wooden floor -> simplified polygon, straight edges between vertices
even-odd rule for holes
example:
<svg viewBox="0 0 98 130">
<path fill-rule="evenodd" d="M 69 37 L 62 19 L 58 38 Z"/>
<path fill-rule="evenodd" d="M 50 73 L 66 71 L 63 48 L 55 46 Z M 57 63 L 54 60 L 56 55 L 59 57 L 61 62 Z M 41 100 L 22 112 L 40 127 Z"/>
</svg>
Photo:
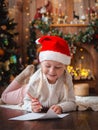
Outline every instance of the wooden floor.
<svg viewBox="0 0 98 130">
<path fill-rule="evenodd" d="M 90 111 L 92 110 L 85 111 L 79 112 L 81 111 L 70 112 L 69 115 L 61 119 L 54 119 L 31 121 L 14 121 L 8 120 L 9 118 L 21 115 L 26 113 L 25 111 L 15 110 L 10 109 L 6 108 L 1 108 L 0 106 L 0 130 L 98 130 L 98 112 Z"/>
<path fill-rule="evenodd" d="M 44 120 L 40 121 L 13 121 L 7 120 L 12 117 L 21 115 L 26 113 L 27 112 L 16 110 L 14 110 L 6 108 L 1 108 L 0 106 L 0 130 L 98 130 L 98 112 L 95 112 L 91 110 L 84 111 L 80 111 L 70 112 L 68 116 L 63 118 L 63 119 Z"/>
</svg>

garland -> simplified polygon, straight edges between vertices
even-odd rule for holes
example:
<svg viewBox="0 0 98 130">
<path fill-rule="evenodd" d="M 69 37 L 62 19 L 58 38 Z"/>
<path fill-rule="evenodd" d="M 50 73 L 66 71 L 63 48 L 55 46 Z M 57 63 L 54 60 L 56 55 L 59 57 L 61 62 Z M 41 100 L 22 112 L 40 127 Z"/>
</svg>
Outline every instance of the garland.
<svg viewBox="0 0 98 130">
<path fill-rule="evenodd" d="M 94 44 L 94 47 L 98 53 L 98 42 L 97 44 L 98 40 L 98 19 L 96 19 L 90 22 L 88 26 L 83 33 L 83 31 L 81 31 L 77 34 L 70 34 L 72 33 L 64 34 L 63 32 L 56 28 L 55 29 L 51 28 L 50 24 L 46 24 L 44 21 L 40 20 L 36 19 L 38 20 L 33 20 L 30 26 L 32 26 L 32 28 L 38 29 L 42 34 L 43 35 L 47 34 L 48 35 L 55 35 L 59 36 L 68 41 L 70 48 L 75 51 L 75 47 L 77 43 L 84 44 L 92 44 L 90 43 Z M 74 46 L 74 50 L 73 48 Z M 72 53 L 74 53 L 73 51 Z"/>
</svg>

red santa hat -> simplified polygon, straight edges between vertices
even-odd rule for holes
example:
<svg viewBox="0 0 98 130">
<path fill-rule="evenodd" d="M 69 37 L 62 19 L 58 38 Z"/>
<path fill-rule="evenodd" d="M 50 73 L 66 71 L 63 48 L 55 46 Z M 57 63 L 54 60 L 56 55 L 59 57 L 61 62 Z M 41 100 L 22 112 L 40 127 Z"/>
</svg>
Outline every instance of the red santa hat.
<svg viewBox="0 0 98 130">
<path fill-rule="evenodd" d="M 48 36 L 43 36 L 40 38 L 36 40 L 37 45 L 38 44 L 41 44 L 41 49 L 39 55 L 39 61 L 41 62 L 47 60 L 51 60 L 56 61 L 62 63 L 66 65 L 69 65 L 71 61 L 71 57 L 69 48 L 66 40 L 63 39 L 58 36 L 50 36 L 46 35 Z"/>
</svg>

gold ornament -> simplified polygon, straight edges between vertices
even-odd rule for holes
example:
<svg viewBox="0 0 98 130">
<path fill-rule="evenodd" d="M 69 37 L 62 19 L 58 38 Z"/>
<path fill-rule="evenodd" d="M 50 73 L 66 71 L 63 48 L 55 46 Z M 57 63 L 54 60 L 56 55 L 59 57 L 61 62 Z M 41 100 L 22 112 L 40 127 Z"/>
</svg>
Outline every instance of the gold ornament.
<svg viewBox="0 0 98 130">
<path fill-rule="evenodd" d="M 10 84 L 14 79 L 15 77 L 12 75 L 10 75 Z"/>
<path fill-rule="evenodd" d="M 2 30 L 6 30 L 7 26 L 6 28 L 6 25 L 2 25 L 1 28 Z"/>
</svg>

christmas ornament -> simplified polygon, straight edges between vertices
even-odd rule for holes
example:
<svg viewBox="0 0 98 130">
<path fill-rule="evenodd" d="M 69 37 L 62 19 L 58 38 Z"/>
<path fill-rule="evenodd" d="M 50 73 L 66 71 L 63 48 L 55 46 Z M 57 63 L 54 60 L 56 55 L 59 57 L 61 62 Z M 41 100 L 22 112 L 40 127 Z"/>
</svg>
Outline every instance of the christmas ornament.
<svg viewBox="0 0 98 130">
<path fill-rule="evenodd" d="M 1 47 L 0 49 L 0 56 L 3 56 L 4 55 L 4 51 Z"/>
<path fill-rule="evenodd" d="M 5 36 L 4 35 L 2 32 L 0 35 L 1 38 Z"/>
<path fill-rule="evenodd" d="M 12 63 L 16 64 L 17 63 L 17 59 L 15 55 L 12 55 L 10 58 L 10 63 Z"/>
<path fill-rule="evenodd" d="M 7 62 L 6 60 L 4 64 L 5 66 L 5 70 L 8 71 L 11 69 L 9 67 L 10 63 L 8 59 Z"/>
<path fill-rule="evenodd" d="M 14 75 L 10 75 L 10 84 L 14 79 L 15 78 Z"/>
<path fill-rule="evenodd" d="M 1 28 L 2 30 L 6 30 L 7 29 L 6 25 L 2 25 Z"/>
</svg>

